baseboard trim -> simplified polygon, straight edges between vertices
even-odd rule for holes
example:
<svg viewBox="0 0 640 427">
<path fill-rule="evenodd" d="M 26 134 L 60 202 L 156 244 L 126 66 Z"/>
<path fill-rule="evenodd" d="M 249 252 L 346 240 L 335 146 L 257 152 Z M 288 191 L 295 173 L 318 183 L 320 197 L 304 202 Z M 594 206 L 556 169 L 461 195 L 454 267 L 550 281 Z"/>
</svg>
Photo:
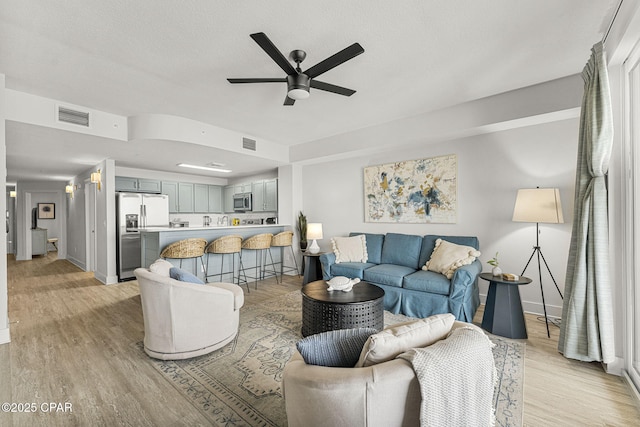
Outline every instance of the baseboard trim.
<svg viewBox="0 0 640 427">
<path fill-rule="evenodd" d="M 86 271 L 86 267 L 85 263 L 73 257 L 67 257 L 66 260 L 70 262 L 84 271 Z"/>
<path fill-rule="evenodd" d="M 95 273 L 94 271 L 94 277 L 102 283 L 106 285 L 116 284 L 118 283 L 118 279 L 117 275 L 115 276 L 106 276 L 103 274 L 96 271 Z"/>
<path fill-rule="evenodd" d="M 522 303 L 524 312 L 527 313 L 544 316 L 544 309 L 543 305 L 539 302 L 532 302 L 523 300 Z M 562 314 L 562 307 L 554 305 L 546 304 L 547 314 L 548 317 L 561 318 Z M 486 294 L 480 294 L 481 303 L 486 304 Z"/>
<path fill-rule="evenodd" d="M 603 367 L 606 373 L 619 376 L 623 375 L 624 371 L 625 363 L 624 359 L 619 357 L 616 357 L 612 363 L 607 364 L 603 363 Z"/>
</svg>

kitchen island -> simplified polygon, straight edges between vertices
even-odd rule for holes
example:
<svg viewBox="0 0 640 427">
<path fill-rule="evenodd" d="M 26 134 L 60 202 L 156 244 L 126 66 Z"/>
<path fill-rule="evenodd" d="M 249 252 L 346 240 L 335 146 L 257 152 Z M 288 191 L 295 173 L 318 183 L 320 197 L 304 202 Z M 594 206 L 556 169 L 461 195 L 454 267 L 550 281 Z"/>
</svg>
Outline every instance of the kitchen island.
<svg viewBox="0 0 640 427">
<path fill-rule="evenodd" d="M 227 235 L 238 235 L 247 238 L 254 235 L 265 233 L 276 234 L 292 227 L 282 224 L 260 224 L 258 225 L 220 226 L 174 228 L 164 227 L 152 227 L 140 229 L 141 239 L 141 256 L 142 266 L 147 268 L 160 257 L 161 251 L 169 244 L 188 238 L 205 238 L 209 243 L 218 238 Z M 193 272 L 195 261 L 197 261 L 197 276 L 204 280 L 204 273 L 201 268 L 200 262 L 197 260 L 184 260 L 183 269 Z M 209 272 L 220 272 L 221 255 L 211 255 L 209 261 Z M 245 268 L 255 267 L 256 259 L 252 252 L 251 256 L 243 258 L 243 264 Z M 279 262 L 281 258 L 281 250 L 271 250 L 274 262 Z M 231 257 L 225 256 L 224 271 L 231 271 Z M 181 260 L 173 259 L 167 259 L 178 267 Z M 225 275 L 224 281 L 231 281 L 230 274 Z M 207 266 L 207 253 L 203 261 Z M 235 268 L 238 269 L 238 263 L 236 258 Z M 215 281 L 220 281 L 219 275 Z"/>
</svg>

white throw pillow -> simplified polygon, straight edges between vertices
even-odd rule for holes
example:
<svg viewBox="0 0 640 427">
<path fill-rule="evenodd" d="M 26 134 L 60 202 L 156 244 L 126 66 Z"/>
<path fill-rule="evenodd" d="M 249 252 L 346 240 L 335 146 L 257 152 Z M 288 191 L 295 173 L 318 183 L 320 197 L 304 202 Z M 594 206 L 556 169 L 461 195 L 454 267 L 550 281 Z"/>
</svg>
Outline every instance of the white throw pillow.
<svg viewBox="0 0 640 427">
<path fill-rule="evenodd" d="M 167 260 L 161 259 L 157 259 L 154 263 L 150 265 L 149 270 L 154 273 L 166 277 L 170 277 L 170 269 L 175 266 Z"/>
<path fill-rule="evenodd" d="M 482 254 L 474 248 L 469 246 L 458 245 L 441 239 L 437 239 L 435 247 L 428 262 L 422 268 L 422 270 L 427 270 L 443 274 L 449 279 L 451 279 L 456 269 L 464 265 L 470 265 L 474 260 Z"/>
<path fill-rule="evenodd" d="M 455 318 L 450 312 L 445 314 L 439 314 L 415 321 L 401 323 L 392 326 L 380 332 L 370 336 L 366 342 L 362 351 L 359 359 L 355 367 L 364 367 L 373 365 L 391 360 L 400 354 L 412 348 L 425 347 L 445 338 L 453 326 Z"/>
<path fill-rule="evenodd" d="M 359 262 L 366 263 L 368 259 L 368 255 L 366 245 L 366 239 L 365 235 L 356 235 L 358 236 L 346 237 L 335 237 L 331 239 L 334 253 L 336 257 L 336 263 L 347 262 Z"/>
</svg>

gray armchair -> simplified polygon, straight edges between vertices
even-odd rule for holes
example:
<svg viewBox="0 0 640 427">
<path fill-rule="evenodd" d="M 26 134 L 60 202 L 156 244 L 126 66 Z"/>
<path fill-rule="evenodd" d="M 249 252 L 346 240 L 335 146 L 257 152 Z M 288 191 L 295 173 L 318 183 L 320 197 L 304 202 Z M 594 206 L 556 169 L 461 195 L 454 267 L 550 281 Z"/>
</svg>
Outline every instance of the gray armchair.
<svg viewBox="0 0 640 427">
<path fill-rule="evenodd" d="M 144 350 L 149 356 L 164 360 L 184 359 L 206 354 L 222 347 L 234 339 L 237 334 L 239 325 L 239 311 L 244 303 L 244 295 L 242 289 L 234 284 L 225 283 L 195 284 L 178 281 L 152 272 L 144 268 L 137 268 L 135 272 L 140 289 L 145 331 L 144 342 Z"/>
</svg>

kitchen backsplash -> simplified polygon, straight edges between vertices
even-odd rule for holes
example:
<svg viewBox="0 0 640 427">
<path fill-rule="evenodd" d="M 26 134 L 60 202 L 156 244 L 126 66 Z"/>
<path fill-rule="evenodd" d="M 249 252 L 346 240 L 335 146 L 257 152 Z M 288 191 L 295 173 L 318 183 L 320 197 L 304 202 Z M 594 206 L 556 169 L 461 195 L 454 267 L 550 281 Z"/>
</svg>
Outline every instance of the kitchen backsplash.
<svg viewBox="0 0 640 427">
<path fill-rule="evenodd" d="M 277 217 L 277 214 L 272 212 L 262 212 L 260 213 L 243 213 L 219 214 L 169 214 L 170 221 L 174 221 L 178 220 L 183 221 L 188 221 L 190 227 L 199 227 L 203 226 L 203 216 L 208 215 L 211 219 L 211 225 L 215 227 L 218 223 L 218 219 L 226 215 L 228 219 L 228 225 L 232 225 L 232 218 L 239 218 L 241 222 L 241 225 L 246 225 L 251 223 L 260 224 L 261 220 L 265 220 L 268 218 Z"/>
</svg>

